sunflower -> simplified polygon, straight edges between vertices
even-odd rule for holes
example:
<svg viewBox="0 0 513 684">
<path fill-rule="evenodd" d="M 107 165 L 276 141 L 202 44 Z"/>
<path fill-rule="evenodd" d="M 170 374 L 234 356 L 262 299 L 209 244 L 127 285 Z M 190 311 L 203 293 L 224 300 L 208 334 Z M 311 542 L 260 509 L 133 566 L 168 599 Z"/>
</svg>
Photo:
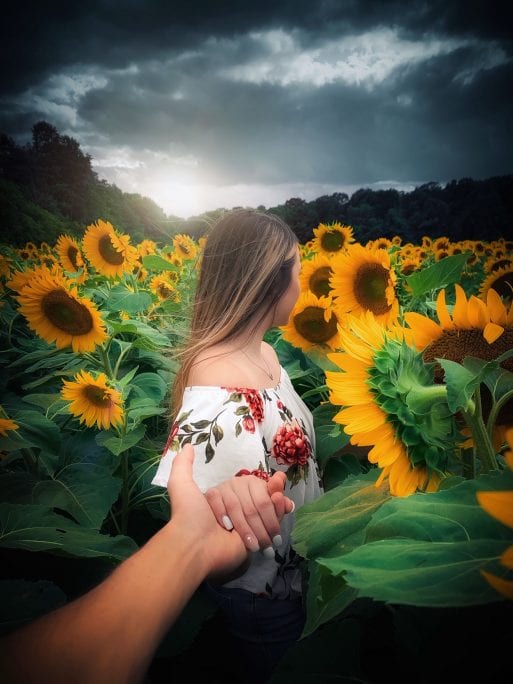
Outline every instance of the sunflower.
<svg viewBox="0 0 513 684">
<path fill-rule="evenodd" d="M 312 248 L 318 252 L 328 256 L 333 256 L 333 255 L 346 250 L 349 244 L 354 242 L 353 227 L 336 222 L 331 224 L 325 224 L 321 223 L 313 231 L 315 237 L 312 241 Z"/>
<path fill-rule="evenodd" d="M 372 447 L 368 454 L 368 460 L 383 469 L 376 486 L 388 478 L 392 495 L 407 496 L 419 490 L 432 491 L 444 475 L 449 455 L 455 450 L 459 434 L 446 402 L 446 395 L 434 384 L 432 364 L 425 364 L 420 353 L 408 344 L 409 332 L 396 324 L 383 327 L 369 311 L 359 316 L 348 315 L 340 332 L 342 352 L 328 353 L 328 357 L 342 372 L 325 370 L 331 403 L 342 408 L 334 417 L 334 421 L 343 425 L 353 445 Z"/>
<path fill-rule="evenodd" d="M 398 235 L 394 235 L 392 238 L 391 243 L 392 241 L 392 245 L 397 246 L 401 246 L 402 242 L 402 238 Z"/>
<path fill-rule="evenodd" d="M 328 296 L 331 290 L 330 282 L 330 278 L 332 274 L 331 264 L 331 260 L 322 253 L 317 253 L 310 259 L 306 259 L 302 261 L 302 268 L 300 276 L 300 283 L 302 290 L 309 290 L 314 293 L 317 297 Z"/>
<path fill-rule="evenodd" d="M 395 291 L 396 275 L 391 266 L 390 254 L 384 249 L 372 250 L 368 249 L 359 244 L 355 244 L 348 248 L 347 253 L 339 255 L 332 260 L 332 266 L 333 274 L 330 280 L 332 288 L 332 296 L 336 297 L 335 309 L 339 318 L 343 318 L 344 313 L 352 313 L 358 316 L 366 311 L 372 311 L 379 321 L 385 323 L 396 318 L 399 310 L 399 306 Z"/>
<path fill-rule="evenodd" d="M 198 247 L 194 241 L 190 236 L 184 234 L 180 234 L 173 237 L 173 244 L 175 252 L 180 258 L 184 260 L 191 259 L 195 257 L 198 251 Z"/>
<path fill-rule="evenodd" d="M 308 351 L 322 345 L 326 345 L 332 349 L 339 348 L 338 317 L 332 309 L 332 297 L 318 297 L 308 290 L 300 295 L 289 317 L 288 323 L 281 327 L 284 339 L 304 351 Z"/>
<path fill-rule="evenodd" d="M 53 277 L 62 278 L 62 269 L 55 263 L 50 270 L 44 263 L 43 265 L 25 269 L 21 271 L 12 271 L 10 280 L 6 283 L 9 288 L 20 294 L 24 287 L 36 279 L 47 277 Z"/>
<path fill-rule="evenodd" d="M 171 279 L 169 277 L 161 275 L 155 275 L 150 282 L 150 289 L 156 294 L 160 300 L 168 300 L 176 302 L 180 302 L 180 295 Z"/>
<path fill-rule="evenodd" d="M 432 241 L 431 237 L 424 235 L 423 237 L 422 235 L 421 243 L 422 247 L 427 248 L 431 248 L 432 244 L 433 241 Z"/>
<path fill-rule="evenodd" d="M 420 264 L 418 257 L 411 257 L 406 259 L 402 259 L 399 266 L 399 272 L 404 276 L 408 276 L 412 273 L 419 268 Z"/>
<path fill-rule="evenodd" d="M 95 380 L 91 373 L 82 370 L 75 376 L 75 381 L 64 381 L 61 391 L 61 397 L 70 403 L 69 409 L 72 414 L 80 419 L 80 423 L 84 423 L 91 428 L 96 423 L 98 429 L 106 429 L 123 423 L 123 409 L 121 392 L 109 386 L 106 375 L 101 372 Z"/>
<path fill-rule="evenodd" d="M 56 248 L 62 268 L 66 271 L 73 273 L 77 273 L 82 270 L 83 272 L 77 280 L 77 282 L 83 282 L 87 276 L 85 265 L 81 253 L 80 247 L 77 241 L 72 237 L 68 235 L 60 235 L 56 244 Z"/>
<path fill-rule="evenodd" d="M 392 246 L 393 245 L 392 241 L 387 238 L 383 237 L 382 237 L 373 241 L 372 246 L 374 249 L 380 249 L 389 250 Z"/>
<path fill-rule="evenodd" d="M 71 345 L 74 352 L 85 352 L 92 351 L 107 338 L 106 332 L 98 310 L 91 300 L 79 296 L 74 284 L 57 274 L 52 275 L 41 271 L 26 284 L 16 298 L 20 304 L 20 311 L 26 318 L 29 328 L 49 343 L 55 342 L 57 348 L 63 348 Z"/>
<path fill-rule="evenodd" d="M 500 296 L 509 301 L 513 301 L 513 265 L 512 265 L 495 270 L 486 277 L 481 286 L 479 292 L 479 296 L 484 299 L 489 289 L 493 288 Z"/>
<path fill-rule="evenodd" d="M 432 319 L 416 312 L 405 312 L 404 318 L 412 330 L 413 338 L 418 349 L 424 351 L 424 356 L 431 360 L 435 358 L 447 358 L 458 362 L 462 361 L 464 355 L 491 360 L 513 346 L 513 303 L 507 308 L 495 290 L 489 288 L 486 302 L 472 295 L 468 300 L 462 287 L 455 283 L 456 300 L 451 317 L 447 309 L 445 288 L 439 291 L 437 298 L 436 307 L 438 323 Z M 494 345 L 499 340 L 500 344 Z"/>
<path fill-rule="evenodd" d="M 488 274 L 496 272 L 501 269 L 506 269 L 513 265 L 513 259 L 505 257 L 498 259 L 491 257 L 486 260 L 484 267 L 484 271 Z"/>
<path fill-rule="evenodd" d="M 129 244 L 131 238 L 127 235 L 119 235 L 110 223 L 98 220 L 97 224 L 92 224 L 87 227 L 83 240 L 83 248 L 88 260 L 98 273 L 108 278 L 121 276 L 126 272 L 131 272 L 136 264 L 137 256 L 137 249 Z"/>
<path fill-rule="evenodd" d="M 435 254 L 435 261 L 439 261 L 449 256 L 450 255 L 448 249 L 438 248 L 440 249 L 436 249 Z"/>
<path fill-rule="evenodd" d="M 476 495 L 479 505 L 489 514 L 508 527 L 513 528 L 513 490 L 507 490 L 503 491 L 479 491 Z M 481 573 L 488 583 L 501 594 L 508 598 L 513 600 L 513 580 L 506 580 L 481 569 Z M 506 432 L 506 438 L 508 443 L 509 449 L 505 454 L 506 463 L 512 471 L 513 469 L 513 427 Z M 500 560 L 502 565 L 509 570 L 513 570 L 513 546 L 509 546 L 503 553 Z"/>
<path fill-rule="evenodd" d="M 404 319 L 410 327 L 415 345 L 423 354 L 424 359 L 429 362 L 441 357 L 461 364 L 465 357 L 469 356 L 491 361 L 513 347 L 513 302 L 508 309 L 494 289 L 488 290 L 486 302 L 472 295 L 468 300 L 462 286 L 455 284 L 456 300 L 451 317 L 446 306 L 445 288 L 440 291 L 437 297 L 436 307 L 438 322 L 416 312 L 405 312 Z M 511 401 L 504 405 L 499 414 L 498 425 L 511 422 Z M 488 416 L 490 409 L 490 397 L 483 388 L 483 413 Z M 443 381 L 443 371 L 437 362 L 435 368 L 435 377 L 439 383 Z M 513 371 L 513 359 L 507 359 L 501 363 L 506 370 Z"/>
<path fill-rule="evenodd" d="M 8 418 L 4 417 L 0 417 L 0 434 L 2 437 L 6 437 L 8 431 L 13 431 L 18 429 L 18 424 L 14 421 Z"/>
<path fill-rule="evenodd" d="M 144 239 L 146 240 L 141 241 L 137 246 L 138 253 L 140 257 L 146 256 L 152 254 L 156 254 L 157 246 L 155 242 L 149 239 Z"/>
<path fill-rule="evenodd" d="M 435 252 L 441 250 L 447 251 L 448 250 L 450 245 L 450 241 L 447 237 L 443 236 L 436 239 L 432 242 L 432 247 Z"/>
</svg>

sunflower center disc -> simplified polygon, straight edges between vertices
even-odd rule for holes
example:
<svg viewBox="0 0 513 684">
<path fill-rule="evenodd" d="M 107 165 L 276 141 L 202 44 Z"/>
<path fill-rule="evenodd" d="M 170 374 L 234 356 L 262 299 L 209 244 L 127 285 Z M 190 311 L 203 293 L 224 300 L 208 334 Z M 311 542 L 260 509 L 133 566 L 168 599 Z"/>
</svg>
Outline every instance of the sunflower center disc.
<svg viewBox="0 0 513 684">
<path fill-rule="evenodd" d="M 309 280 L 309 289 L 318 297 L 328 295 L 331 289 L 329 281 L 332 271 L 328 265 L 317 269 L 311 276 Z"/>
<path fill-rule="evenodd" d="M 93 319 L 88 309 L 82 304 L 71 297 L 63 289 L 57 289 L 46 294 L 42 300 L 42 309 L 46 317 L 54 326 L 67 333 L 73 335 L 85 335 L 91 331 L 93 327 Z"/>
<path fill-rule="evenodd" d="M 106 262 L 115 265 L 121 265 L 123 262 L 123 254 L 114 248 L 109 235 L 103 235 L 100 239 L 98 245 L 99 252 Z"/>
<path fill-rule="evenodd" d="M 77 258 L 78 250 L 74 246 L 70 246 L 67 251 L 67 255 L 75 270 L 78 270 Z"/>
<path fill-rule="evenodd" d="M 508 271 L 495 279 L 491 285 L 492 288 L 502 297 L 506 299 L 511 301 L 513 297 L 513 272 Z"/>
<path fill-rule="evenodd" d="M 387 301 L 386 291 L 389 279 L 389 271 L 379 264 L 365 264 L 358 269 L 354 282 L 354 291 L 355 297 L 360 305 L 364 308 L 371 311 L 376 315 L 380 315 L 389 311 L 391 306 Z"/>
<path fill-rule="evenodd" d="M 325 343 L 335 335 L 337 331 L 337 319 L 333 314 L 327 323 L 324 318 L 324 309 L 317 307 L 309 306 L 294 316 L 294 323 L 296 328 L 304 338 L 313 343 Z"/>
<path fill-rule="evenodd" d="M 95 386 L 89 385 L 84 388 L 84 393 L 87 400 L 91 403 L 98 407 L 102 408 L 106 408 L 111 407 L 112 401 L 108 393 L 106 393 L 105 389 Z"/>
<path fill-rule="evenodd" d="M 323 248 L 327 251 L 339 251 L 343 247 L 345 240 L 344 235 L 339 231 L 336 230 L 325 233 L 322 237 L 321 242 Z"/>
</svg>

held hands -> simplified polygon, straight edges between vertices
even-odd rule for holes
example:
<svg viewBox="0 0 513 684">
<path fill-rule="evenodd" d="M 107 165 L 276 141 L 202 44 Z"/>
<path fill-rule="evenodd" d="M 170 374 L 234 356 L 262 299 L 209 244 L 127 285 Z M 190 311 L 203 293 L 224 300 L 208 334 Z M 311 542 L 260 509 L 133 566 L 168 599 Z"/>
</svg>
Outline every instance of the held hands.
<svg viewBox="0 0 513 684">
<path fill-rule="evenodd" d="M 280 522 L 284 515 L 294 510 L 294 502 L 283 494 L 286 478 L 285 473 L 277 471 L 267 482 L 253 475 L 232 478 L 208 490 L 205 496 L 218 522 L 227 529 L 234 529 L 239 535 L 248 550 L 253 552 L 261 550 L 265 557 L 274 558 L 274 547 L 281 547 Z"/>
</svg>

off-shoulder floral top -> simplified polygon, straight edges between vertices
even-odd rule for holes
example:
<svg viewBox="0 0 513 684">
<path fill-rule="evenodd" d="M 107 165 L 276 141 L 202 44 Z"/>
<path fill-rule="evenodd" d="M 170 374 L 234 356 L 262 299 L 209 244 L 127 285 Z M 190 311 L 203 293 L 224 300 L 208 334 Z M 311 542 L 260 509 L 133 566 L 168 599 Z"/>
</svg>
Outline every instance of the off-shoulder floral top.
<svg viewBox="0 0 513 684">
<path fill-rule="evenodd" d="M 192 386 L 185 389 L 182 406 L 173 425 L 155 476 L 151 483 L 167 487 L 172 460 L 182 445 L 190 442 L 195 449 L 194 478 L 199 488 L 204 491 L 234 476 L 252 474 L 266 479 L 278 470 L 285 471 L 287 478 L 285 494 L 295 502 L 295 510 L 320 496 L 323 492 L 321 477 L 315 457 L 315 437 L 311 412 L 295 390 L 287 373 L 282 366 L 279 384 L 273 387 L 263 389 L 211 386 Z M 260 553 L 252 554 L 250 567 L 242 576 L 224 585 L 225 587 L 240 588 L 275 598 L 287 598 L 300 595 L 302 582 L 301 559 L 290 545 L 295 513 L 284 515 L 281 525 L 282 546 L 276 550 L 274 559 L 267 559 Z"/>
</svg>

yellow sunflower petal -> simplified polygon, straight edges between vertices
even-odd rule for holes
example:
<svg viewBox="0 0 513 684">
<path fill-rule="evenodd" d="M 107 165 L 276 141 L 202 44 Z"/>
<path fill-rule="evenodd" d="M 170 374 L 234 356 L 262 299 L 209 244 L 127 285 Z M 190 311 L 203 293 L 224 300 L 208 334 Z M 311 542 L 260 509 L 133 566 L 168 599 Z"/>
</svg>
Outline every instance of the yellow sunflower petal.
<svg viewBox="0 0 513 684">
<path fill-rule="evenodd" d="M 481 569 L 481 573 L 486 580 L 496 591 L 504 596 L 509 599 L 513 600 L 513 581 L 505 580 L 494 575 Z"/>
<path fill-rule="evenodd" d="M 504 331 L 503 327 L 494 323 L 489 322 L 485 326 L 483 331 L 483 335 L 486 341 L 490 344 L 494 342 L 502 335 Z"/>
<path fill-rule="evenodd" d="M 494 289 L 490 288 L 487 293 L 487 305 L 490 315 L 490 319 L 493 323 L 502 324 L 506 322 L 507 315 L 506 308 L 504 305 L 500 296 Z"/>
<path fill-rule="evenodd" d="M 489 514 L 507 526 L 513 527 L 513 491 L 481 491 L 476 494 L 479 505 Z"/>
<path fill-rule="evenodd" d="M 444 329 L 448 330 L 452 329 L 454 325 L 447 308 L 446 301 L 445 292 L 445 288 L 440 290 L 437 297 L 436 308 L 438 318 L 441 325 Z"/>
<path fill-rule="evenodd" d="M 459 284 L 455 284 L 456 300 L 453 311 L 453 323 L 459 328 L 469 328 L 470 324 L 467 313 L 467 300 L 464 289 Z"/>
<path fill-rule="evenodd" d="M 352 406 L 343 409 L 334 417 L 334 421 L 344 424 L 344 429 L 347 434 L 351 434 L 354 432 L 362 432 L 375 429 L 385 422 L 386 416 L 380 408 L 374 404 L 363 406 Z"/>
<path fill-rule="evenodd" d="M 417 349 L 422 350 L 430 343 L 442 335 L 442 328 L 433 320 L 416 312 L 407 312 L 403 315 L 405 320 L 412 330 L 412 335 Z"/>
</svg>

